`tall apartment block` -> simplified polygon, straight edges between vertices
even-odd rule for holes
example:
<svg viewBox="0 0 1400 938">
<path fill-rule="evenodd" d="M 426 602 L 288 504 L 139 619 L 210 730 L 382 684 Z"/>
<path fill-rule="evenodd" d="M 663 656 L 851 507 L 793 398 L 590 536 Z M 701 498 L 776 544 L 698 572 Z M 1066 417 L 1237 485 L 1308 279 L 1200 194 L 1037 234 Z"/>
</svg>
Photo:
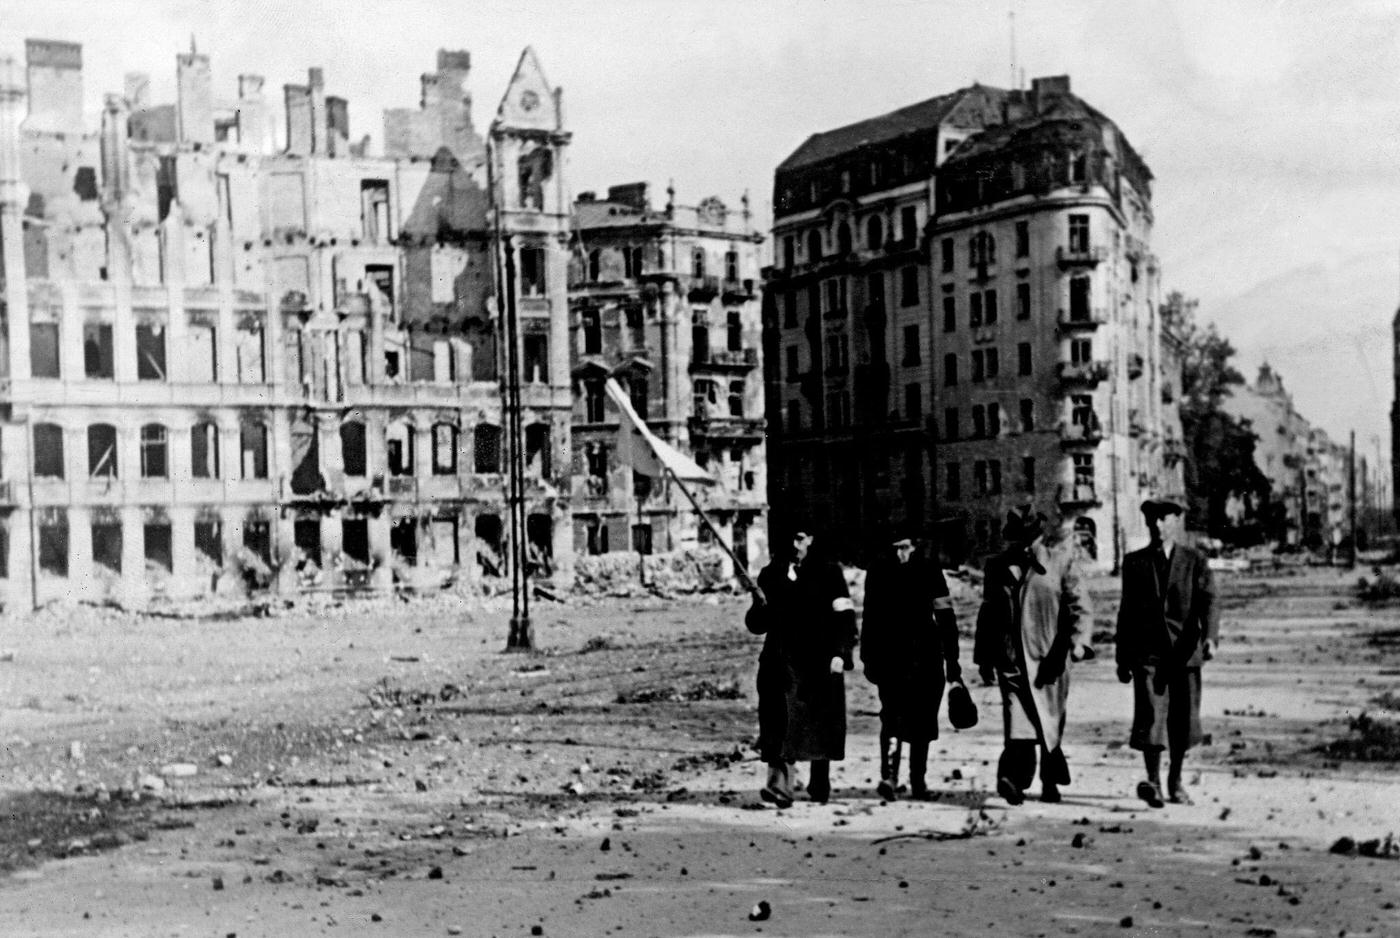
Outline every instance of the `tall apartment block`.
<svg viewBox="0 0 1400 938">
<path fill-rule="evenodd" d="M 485 137 L 472 125 L 468 53 L 440 51 L 437 71 L 423 77 L 420 107 L 386 111 L 383 155 L 352 139 L 347 101 L 327 94 L 320 69 L 284 89 L 285 147 L 274 151 L 263 78 L 240 75 L 236 99 L 215 98 L 208 56 L 179 54 L 177 103 L 152 103 L 145 75 L 129 75 L 123 93 L 107 95 L 99 132 L 83 124 L 81 48 L 72 43 L 30 40 L 24 74 L 13 61 L 0 62 L 0 216 L 5 312 L 3 459 L 3 590 L 11 604 L 61 597 L 188 596 L 223 590 L 428 586 L 501 573 L 507 549 L 501 373 L 503 346 L 498 309 L 506 254 L 512 254 L 523 351 L 535 378 L 523 394 L 530 530 L 539 564 L 567 571 L 570 559 L 566 501 L 569 409 L 566 278 L 569 198 L 562 171 L 567 144 L 558 96 L 527 49 Z"/>
<path fill-rule="evenodd" d="M 767 460 L 764 436 L 764 391 L 761 367 L 760 253 L 765 237 L 753 229 L 746 195 L 737 211 L 712 196 L 693 206 L 678 205 L 670 188 L 664 208 L 654 208 L 645 182 L 610 187 L 605 199 L 581 192 L 575 206 L 574 259 L 570 274 L 572 376 L 576 391 L 573 429 L 574 471 L 571 503 L 576 556 L 678 550 L 707 544 L 713 535 L 672 482 L 639 475 L 617 460 L 615 449 L 619 416 L 604 392 L 604 382 L 612 377 L 627 391 L 634 408 L 654 432 L 710 471 L 717 485 L 692 487 L 718 532 L 744 565 L 757 568 L 766 561 Z"/>
<path fill-rule="evenodd" d="M 1028 502 L 1073 529 L 1102 566 L 1115 564 L 1127 542 L 1146 536 L 1137 507 L 1147 495 L 1180 486 L 1182 450 L 1175 400 L 1182 350 L 1161 325 L 1157 263 L 1150 251 L 1150 172 L 1114 123 L 1070 93 L 1068 78 L 1037 79 L 1028 92 L 972 87 L 811 138 L 780 166 L 775 177 L 775 259 L 768 326 L 770 416 L 782 434 L 773 444 L 773 503 L 824 505 L 824 522 L 842 544 L 859 544 L 886 519 L 914 519 L 935 533 L 947 560 L 960 560 L 997 550 L 1006 510 Z"/>
</svg>

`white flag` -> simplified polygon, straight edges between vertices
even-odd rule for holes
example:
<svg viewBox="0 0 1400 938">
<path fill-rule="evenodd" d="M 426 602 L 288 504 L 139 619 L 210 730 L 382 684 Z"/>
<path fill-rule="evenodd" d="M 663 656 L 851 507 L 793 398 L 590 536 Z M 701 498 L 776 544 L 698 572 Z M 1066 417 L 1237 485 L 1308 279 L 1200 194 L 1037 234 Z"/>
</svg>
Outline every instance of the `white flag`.
<svg viewBox="0 0 1400 938">
<path fill-rule="evenodd" d="M 614 379 L 608 378 L 605 383 L 605 390 L 621 412 L 617 449 L 618 460 L 645 475 L 659 478 L 666 469 L 682 481 L 713 485 L 716 480 L 702 467 L 651 432 L 635 411 L 627 394 Z"/>
</svg>

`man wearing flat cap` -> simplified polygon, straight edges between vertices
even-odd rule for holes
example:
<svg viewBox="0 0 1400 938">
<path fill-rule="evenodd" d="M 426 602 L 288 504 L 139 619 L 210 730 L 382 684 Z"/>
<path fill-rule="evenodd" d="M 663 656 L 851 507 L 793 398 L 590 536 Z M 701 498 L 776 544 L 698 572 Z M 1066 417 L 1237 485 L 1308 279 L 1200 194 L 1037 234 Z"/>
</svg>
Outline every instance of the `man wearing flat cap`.
<svg viewBox="0 0 1400 938">
<path fill-rule="evenodd" d="M 1163 807 L 1160 767 L 1162 751 L 1168 751 L 1167 799 L 1176 804 L 1192 803 L 1181 776 L 1187 750 L 1201 741 L 1200 705 L 1202 664 L 1211 658 L 1218 636 L 1218 609 L 1212 575 L 1204 555 L 1183 543 L 1185 496 L 1163 496 L 1145 501 L 1141 508 L 1150 534 L 1149 546 L 1127 554 L 1123 562 L 1122 595 L 1117 622 L 1117 673 L 1120 681 L 1134 685 L 1134 713 L 1129 745 L 1143 753 L 1147 777 L 1137 787 L 1137 795 L 1151 807 Z"/>
</svg>

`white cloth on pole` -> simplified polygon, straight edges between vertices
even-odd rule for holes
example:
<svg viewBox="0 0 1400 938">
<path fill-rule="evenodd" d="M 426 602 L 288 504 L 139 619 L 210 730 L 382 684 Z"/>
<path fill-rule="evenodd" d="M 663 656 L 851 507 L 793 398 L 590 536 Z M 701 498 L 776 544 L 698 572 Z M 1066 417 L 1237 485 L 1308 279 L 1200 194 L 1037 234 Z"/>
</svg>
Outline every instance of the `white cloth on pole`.
<svg viewBox="0 0 1400 938">
<path fill-rule="evenodd" d="M 645 475 L 659 478 L 666 469 L 682 481 L 713 485 L 716 481 L 710 474 L 691 459 L 654 434 L 636 412 L 627 394 L 614 379 L 608 378 L 605 383 L 605 390 L 621 412 L 617 449 L 618 461 Z"/>
</svg>

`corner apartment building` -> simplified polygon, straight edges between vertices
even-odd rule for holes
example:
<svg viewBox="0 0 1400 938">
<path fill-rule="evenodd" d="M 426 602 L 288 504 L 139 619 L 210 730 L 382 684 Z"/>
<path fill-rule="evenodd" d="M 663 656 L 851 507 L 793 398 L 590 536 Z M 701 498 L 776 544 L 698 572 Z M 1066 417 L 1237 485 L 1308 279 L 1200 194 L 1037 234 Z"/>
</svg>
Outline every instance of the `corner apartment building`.
<svg viewBox="0 0 1400 938">
<path fill-rule="evenodd" d="M 1128 541 L 1146 536 L 1137 507 L 1145 496 L 1180 485 L 1182 449 L 1173 389 L 1179 388 L 1181 353 L 1160 326 L 1158 265 L 1150 250 L 1150 172 L 1114 123 L 1070 93 L 1067 77 L 1036 79 L 1028 92 L 975 86 L 811 138 L 780 166 L 775 177 L 775 262 L 769 282 L 768 363 L 770 422 L 782 428 L 771 444 L 773 505 L 805 503 L 826 509 L 825 524 L 846 544 L 870 535 L 884 519 L 913 519 L 936 531 L 945 557 L 957 561 L 997 550 L 1006 510 L 1026 502 L 1071 525 L 1103 566 L 1114 564 Z"/>
<path fill-rule="evenodd" d="M 776 169 L 774 187 L 774 263 L 767 273 L 764 353 L 769 419 L 770 497 L 774 510 L 808 513 L 833 542 L 856 555 L 885 519 L 929 525 L 935 516 L 932 478 L 934 346 L 929 309 L 931 284 L 923 231 L 934 215 L 936 167 L 965 139 L 1001 119 L 1005 91 L 974 86 L 809 138 Z"/>
<path fill-rule="evenodd" d="M 760 255 L 765 237 L 753 228 L 746 194 L 737 211 L 713 196 L 692 207 L 677 204 L 671 187 L 664 208 L 653 207 L 646 182 L 612 186 L 601 200 L 593 192 L 580 193 L 574 208 L 573 262 L 570 271 L 571 362 L 575 391 L 572 438 L 575 463 L 571 504 L 577 557 L 628 551 L 651 554 L 707 544 L 712 536 L 674 483 L 638 475 L 615 458 L 619 415 L 602 388 L 610 376 L 626 390 L 636 411 L 656 434 L 709 470 L 718 484 L 692 488 L 720 534 L 746 566 L 756 568 L 766 562 L 767 455 L 765 449 L 764 391 L 761 363 Z"/>
<path fill-rule="evenodd" d="M 1071 93 L 1068 77 L 1035 79 L 1030 90 L 1007 96 L 1006 120 L 963 143 L 940 168 L 936 218 L 929 229 L 939 368 L 934 397 L 940 431 L 937 458 L 946 543 L 963 543 L 974 555 L 996 550 L 1006 510 L 1026 502 L 1072 525 L 1092 558 L 1114 568 L 1129 545 L 1147 537 L 1138 507 L 1145 498 L 1177 484 L 1179 457 L 1169 442 L 1180 438 L 1169 369 L 1179 370 L 1179 356 L 1163 356 L 1159 267 L 1151 248 L 1151 171 L 1112 121 Z"/>
<path fill-rule="evenodd" d="M 527 49 L 486 136 L 472 125 L 466 52 L 440 52 L 437 71 L 423 77 L 421 107 L 386 112 L 384 154 L 373 156 L 351 138 L 348 102 L 328 94 L 319 68 L 284 90 L 285 148 L 274 150 L 263 77 L 240 75 L 236 100 L 217 99 L 208 57 L 194 52 L 177 56 L 178 102 L 152 103 L 145 75 L 129 75 L 124 93 L 106 95 L 100 131 L 87 129 L 83 115 L 81 46 L 30 39 L 23 73 L 11 59 L 0 63 L 0 236 L 4 260 L 6 415 L 0 431 L 5 489 L 3 580 L 6 602 L 149 595 L 188 596 L 219 590 L 423 586 L 500 572 L 507 552 L 499 304 L 506 253 L 515 261 L 523 348 L 538 377 L 524 394 L 531 526 L 538 552 L 566 569 L 571 548 L 562 480 L 568 472 L 566 241 L 569 199 L 562 171 L 567 138 L 556 93 Z"/>
</svg>

